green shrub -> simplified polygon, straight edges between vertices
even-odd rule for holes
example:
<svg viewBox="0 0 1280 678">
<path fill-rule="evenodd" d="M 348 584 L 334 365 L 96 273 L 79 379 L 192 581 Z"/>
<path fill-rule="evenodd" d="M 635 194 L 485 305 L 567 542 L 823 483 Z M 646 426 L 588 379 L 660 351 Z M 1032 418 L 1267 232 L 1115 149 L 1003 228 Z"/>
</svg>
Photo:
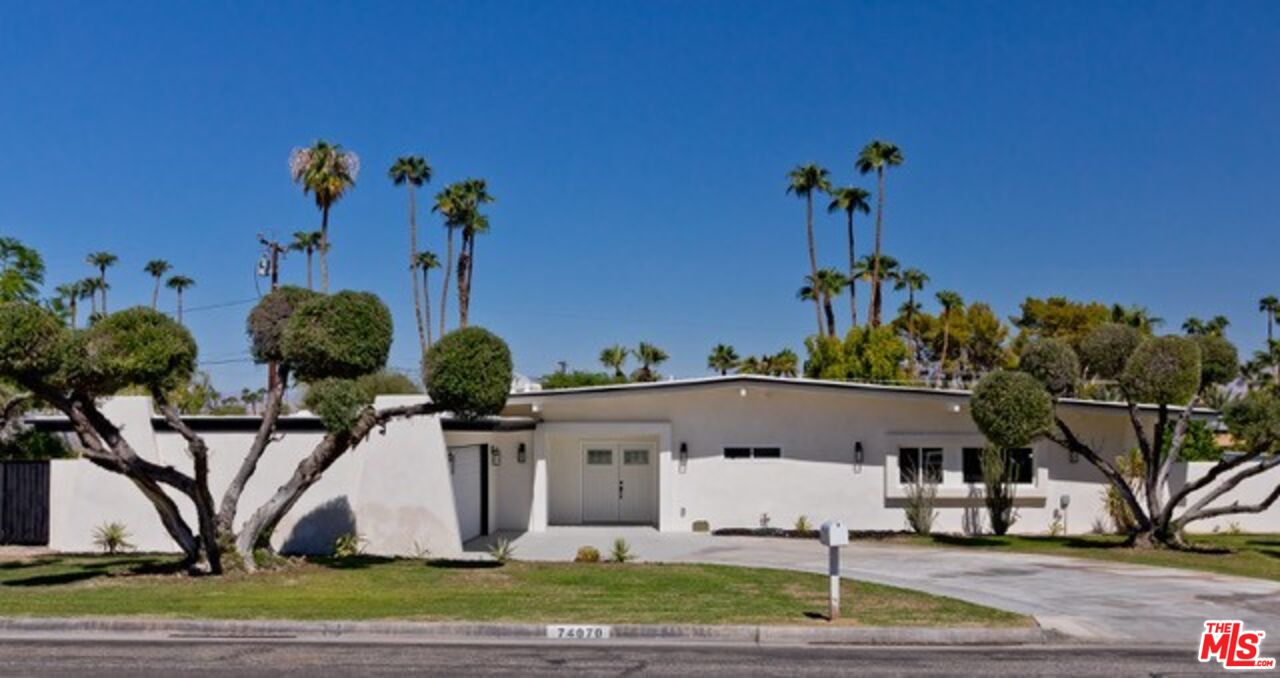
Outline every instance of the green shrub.
<svg viewBox="0 0 1280 678">
<path fill-rule="evenodd" d="M 1049 338 L 1035 341 L 1026 347 L 1020 357 L 1019 369 L 1031 375 L 1041 382 L 1051 395 L 1058 397 L 1071 396 L 1075 393 L 1080 371 L 1080 364 L 1075 352 L 1065 340 Z"/>
<path fill-rule="evenodd" d="M 564 372 L 556 372 L 543 376 L 539 381 L 543 388 L 548 390 L 570 388 L 600 386 L 627 383 L 627 378 L 603 372 L 594 372 L 576 370 Z"/>
<path fill-rule="evenodd" d="M 1120 378 L 1121 385 L 1128 397 L 1141 402 L 1157 404 L 1186 404 L 1199 388 L 1201 376 L 1201 359 L 1199 345 L 1191 339 L 1174 335 L 1145 340 L 1131 355 Z"/>
<path fill-rule="evenodd" d="M 413 395 L 423 393 L 422 388 L 406 376 L 398 372 L 384 370 L 359 377 L 355 382 L 372 397 L 379 395 Z"/>
<path fill-rule="evenodd" d="M 595 547 L 589 546 L 583 546 L 578 549 L 573 562 L 582 563 L 596 563 L 600 562 L 601 556 L 600 552 Z"/>
<path fill-rule="evenodd" d="M 286 323 L 281 339 L 282 354 L 300 381 L 311 381 L 328 378 L 353 379 L 376 372 L 385 366 L 392 339 L 392 320 L 389 310 L 375 295 L 361 292 L 343 291 L 332 295 L 308 300 L 295 310 Z"/>
<path fill-rule="evenodd" d="M 0 461 L 7 460 L 41 460 L 67 458 L 76 456 L 74 451 L 65 444 L 62 439 L 52 434 L 29 428 L 20 431 L 6 439 L 0 440 Z"/>
<path fill-rule="evenodd" d="M 636 556 L 632 551 L 627 541 L 621 537 L 614 540 L 611 550 L 610 560 L 615 563 L 624 563 L 635 560 Z"/>
<path fill-rule="evenodd" d="M 990 442 L 1006 449 L 1024 447 L 1051 428 L 1053 421 L 1053 402 L 1051 396 L 1040 381 L 1026 373 L 997 370 L 984 377 L 975 388 L 970 403 L 971 417 L 979 429 Z"/>
<path fill-rule="evenodd" d="M 131 386 L 168 391 L 179 388 L 189 382 L 195 371 L 197 348 L 195 340 L 186 328 L 164 314 L 145 307 L 135 307 L 104 316 L 87 329 L 76 334 L 70 345 L 66 367 L 69 380 L 78 387 L 92 393 L 109 394 Z"/>
<path fill-rule="evenodd" d="M 68 333 L 58 318 L 46 309 L 31 303 L 14 301 L 0 304 L 0 374 L 18 377 L 43 377 L 60 369 Z"/>
<path fill-rule="evenodd" d="M 515 548 L 507 538 L 499 538 L 489 549 L 489 554 L 494 560 L 501 564 L 505 564 L 509 562 L 514 558 Z"/>
<path fill-rule="evenodd" d="M 113 521 L 102 524 L 93 531 L 93 543 L 106 554 L 113 555 L 136 548 L 128 540 L 131 535 L 123 523 Z"/>
<path fill-rule="evenodd" d="M 938 515 L 935 509 L 937 490 L 936 484 L 926 481 L 918 476 L 906 489 L 906 501 L 904 509 L 908 525 L 916 534 L 927 535 L 931 533 L 933 523 Z"/>
<path fill-rule="evenodd" d="M 511 355 L 506 343 L 499 337 L 480 327 L 473 326 L 448 333 L 429 349 L 423 361 L 423 378 L 432 401 L 462 418 L 475 418 L 497 414 L 504 406 L 511 387 L 513 368 Z"/>
<path fill-rule="evenodd" d="M 346 533 L 336 538 L 333 547 L 333 557 L 338 558 L 351 558 L 362 554 L 365 542 L 364 538 L 355 533 Z"/>
<path fill-rule="evenodd" d="M 251 353 L 258 363 L 277 362 L 284 359 L 281 343 L 283 334 L 288 321 L 296 309 L 307 302 L 324 296 L 319 293 L 299 287 L 287 285 L 279 288 L 262 297 L 249 314 L 247 321 L 247 331 L 251 344 Z"/>
<path fill-rule="evenodd" d="M 373 402 L 373 396 L 355 381 L 347 379 L 322 379 L 308 384 L 304 399 L 304 405 L 319 417 L 326 430 L 332 432 L 340 432 L 349 431 L 355 424 L 361 411 Z"/>
<path fill-rule="evenodd" d="M 994 534 L 1004 536 L 1016 520 L 1016 510 L 1014 506 L 1016 497 L 1016 465 L 1006 450 L 993 446 L 987 446 L 982 453 L 981 467 L 984 490 L 984 502 L 988 511 L 989 521 Z"/>
<path fill-rule="evenodd" d="M 1273 391 L 1266 389 L 1255 389 L 1227 405 L 1223 413 L 1223 419 L 1232 435 L 1248 451 L 1275 451 L 1280 445 L 1280 397 Z"/>
<path fill-rule="evenodd" d="M 1208 387 L 1226 384 L 1232 381 L 1239 372 L 1239 357 L 1236 347 L 1223 337 L 1219 335 L 1206 334 L 1193 337 L 1200 349 L 1201 374 L 1199 387 L 1203 389 Z"/>
<path fill-rule="evenodd" d="M 1128 359 L 1143 340 L 1141 332 L 1132 326 L 1119 323 L 1105 323 L 1098 326 L 1082 339 L 1079 350 L 1079 357 L 1083 366 L 1091 376 L 1103 379 L 1116 379 L 1122 372 Z"/>
<path fill-rule="evenodd" d="M 800 515 L 796 520 L 793 528 L 795 532 L 802 533 L 807 533 L 813 531 L 814 528 L 805 515 Z"/>
</svg>

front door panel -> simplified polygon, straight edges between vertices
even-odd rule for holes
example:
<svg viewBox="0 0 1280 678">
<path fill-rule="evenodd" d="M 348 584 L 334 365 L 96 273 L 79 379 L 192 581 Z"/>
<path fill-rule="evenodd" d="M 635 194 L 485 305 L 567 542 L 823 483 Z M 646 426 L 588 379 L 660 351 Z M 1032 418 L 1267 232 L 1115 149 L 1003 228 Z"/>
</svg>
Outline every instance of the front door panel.
<svg viewBox="0 0 1280 678">
<path fill-rule="evenodd" d="M 584 447 L 583 456 L 583 523 L 610 523 L 619 521 L 618 452 L 616 446 L 591 444 Z"/>
<path fill-rule="evenodd" d="M 652 477 L 653 449 L 643 445 L 623 445 L 621 449 L 621 464 L 620 468 L 621 494 L 619 512 L 619 521 L 627 523 L 646 523 L 651 521 Z"/>
</svg>

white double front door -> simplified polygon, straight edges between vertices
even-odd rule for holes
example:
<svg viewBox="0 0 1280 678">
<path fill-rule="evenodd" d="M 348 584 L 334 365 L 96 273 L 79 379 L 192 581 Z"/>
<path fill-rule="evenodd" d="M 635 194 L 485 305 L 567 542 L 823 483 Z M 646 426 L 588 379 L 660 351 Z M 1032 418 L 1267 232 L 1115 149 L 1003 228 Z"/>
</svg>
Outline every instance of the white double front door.
<svg viewBox="0 0 1280 678">
<path fill-rule="evenodd" d="M 644 443 L 588 443 L 583 445 L 583 460 L 583 523 L 620 523 L 645 524 L 653 522 L 654 488 L 654 475 L 656 446 Z"/>
</svg>

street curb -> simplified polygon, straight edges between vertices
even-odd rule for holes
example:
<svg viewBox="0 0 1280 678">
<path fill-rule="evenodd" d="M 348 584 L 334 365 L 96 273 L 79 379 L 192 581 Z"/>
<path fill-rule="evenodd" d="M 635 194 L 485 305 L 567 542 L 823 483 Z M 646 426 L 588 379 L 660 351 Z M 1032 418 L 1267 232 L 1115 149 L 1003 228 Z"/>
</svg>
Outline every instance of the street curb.
<svg viewBox="0 0 1280 678">
<path fill-rule="evenodd" d="M 134 636 L 180 640 L 360 640 L 381 639 L 401 642 L 424 641 L 534 641 L 597 644 L 613 642 L 679 642 L 756 645 L 1037 645 L 1058 641 L 1053 635 L 1038 627 L 1009 629 L 971 628 L 826 627 L 730 625 L 609 625 L 609 639 L 567 641 L 548 638 L 548 624 L 512 623 L 247 620 L 191 620 L 140 618 L 54 618 L 0 617 L 0 636 L 12 638 L 74 634 L 109 636 Z"/>
</svg>

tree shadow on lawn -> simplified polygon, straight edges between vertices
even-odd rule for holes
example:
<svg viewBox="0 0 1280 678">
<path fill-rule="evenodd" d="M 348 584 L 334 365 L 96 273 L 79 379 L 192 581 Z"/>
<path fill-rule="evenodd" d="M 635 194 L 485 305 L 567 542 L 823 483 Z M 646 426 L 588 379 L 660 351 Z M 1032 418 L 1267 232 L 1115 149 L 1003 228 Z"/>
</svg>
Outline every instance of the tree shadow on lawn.
<svg viewBox="0 0 1280 678">
<path fill-rule="evenodd" d="M 75 563 L 76 569 L 57 573 L 39 575 L 0 582 L 1 586 L 25 587 L 58 586 L 104 577 L 168 575 L 187 571 L 185 564 L 179 560 L 138 562 L 131 558 L 120 558 L 110 560 Z M 57 565 L 58 558 L 46 559 L 42 564 L 46 566 Z"/>
<path fill-rule="evenodd" d="M 308 562 L 335 570 L 357 570 L 394 563 L 397 559 L 390 557 L 366 555 L 357 555 L 348 557 L 307 557 Z"/>
<path fill-rule="evenodd" d="M 494 569 L 503 567 L 504 564 L 495 560 L 489 560 L 449 559 L 428 560 L 427 566 L 432 568 L 447 569 Z"/>
<path fill-rule="evenodd" d="M 1016 538 L 989 536 L 970 536 L 939 534 L 934 534 L 930 536 L 934 542 L 942 545 L 981 548 L 1015 547 L 1020 543 L 1062 547 L 1076 549 L 1108 550 L 1129 548 L 1124 541 L 1103 541 L 1078 537 L 1054 537 L 1020 536 Z"/>
</svg>

